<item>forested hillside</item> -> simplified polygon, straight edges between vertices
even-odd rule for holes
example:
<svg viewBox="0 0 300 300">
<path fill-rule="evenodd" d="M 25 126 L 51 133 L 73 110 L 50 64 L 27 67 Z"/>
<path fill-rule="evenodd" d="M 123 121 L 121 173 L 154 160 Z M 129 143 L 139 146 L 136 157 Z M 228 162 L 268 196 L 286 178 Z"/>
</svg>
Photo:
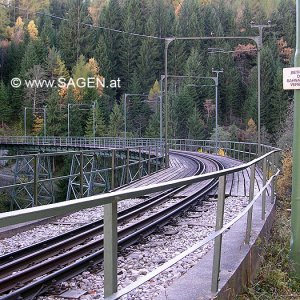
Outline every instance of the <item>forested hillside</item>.
<svg viewBox="0 0 300 300">
<path fill-rule="evenodd" d="M 261 51 L 262 63 L 262 122 L 264 139 L 274 143 L 285 121 L 290 99 L 289 94 L 282 90 L 282 68 L 292 65 L 295 42 L 295 0 L 267 1 L 249 1 L 199 0 L 174 1 L 168 0 L 100 0 L 88 1 L 78 0 L 0 0 L 0 118 L 1 134 L 24 134 L 24 107 L 30 107 L 27 112 L 27 134 L 43 135 L 43 108 L 47 107 L 47 135 L 67 136 L 67 104 L 88 104 L 89 109 L 96 101 L 96 136 L 122 136 L 124 128 L 123 122 L 123 105 L 124 93 L 147 94 L 148 98 L 128 97 L 128 130 L 132 136 L 159 137 L 159 107 L 160 79 L 164 71 L 164 44 L 162 40 L 129 35 L 126 32 L 158 37 L 175 36 L 258 36 L 258 30 L 249 28 L 251 20 L 258 24 L 266 24 L 270 18 L 275 27 L 264 29 L 264 45 Z M 257 50 L 255 44 L 248 39 L 231 41 L 174 41 L 169 50 L 169 75 L 214 76 L 212 69 L 224 68 L 224 72 L 220 74 L 220 111 L 221 139 L 255 140 L 257 117 Z M 169 79 L 170 111 L 170 137 L 183 138 L 210 138 L 213 133 L 215 117 L 215 90 L 210 80 L 183 79 Z M 92 76 L 96 78 L 121 79 L 121 88 L 92 89 L 88 88 L 32 88 L 28 87 L 12 88 L 11 79 L 18 76 L 21 80 L 30 79 L 86 78 Z M 72 136 L 92 136 L 93 114 L 91 109 L 80 110 L 80 106 L 72 105 L 70 121 Z M 207 85 L 196 88 L 190 84 Z M 102 28 L 118 29 L 113 32 Z"/>
</svg>

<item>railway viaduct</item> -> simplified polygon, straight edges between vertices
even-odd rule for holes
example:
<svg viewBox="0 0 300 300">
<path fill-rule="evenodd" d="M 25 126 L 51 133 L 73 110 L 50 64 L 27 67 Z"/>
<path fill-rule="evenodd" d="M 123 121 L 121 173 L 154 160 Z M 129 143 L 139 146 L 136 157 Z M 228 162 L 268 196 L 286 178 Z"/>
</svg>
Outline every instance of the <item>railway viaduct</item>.
<svg viewBox="0 0 300 300">
<path fill-rule="evenodd" d="M 169 140 L 167 146 L 158 139 L 86 138 L 28 137 L 1 137 L 0 148 L 10 154 L 0 157 L 11 179 L 11 183 L 0 186 L 1 192 L 9 203 L 8 211 L 0 214 L 0 244 L 2 248 L 0 255 L 0 299 L 32 299 L 41 294 L 51 295 L 52 288 L 95 267 L 102 278 L 96 298 L 117 299 L 125 295 L 137 299 L 208 299 L 215 297 L 230 299 L 251 279 L 259 262 L 261 240 L 268 236 L 273 219 L 276 196 L 275 185 L 279 170 L 279 149 L 264 145 L 258 149 L 257 143 L 219 142 L 217 148 L 214 141 Z M 163 259 L 146 270 L 142 268 L 133 281 L 134 271 L 120 271 L 119 257 L 129 250 L 142 242 L 141 247 L 147 249 L 147 242 L 157 236 L 164 236 L 162 243 L 156 242 L 162 252 L 169 243 L 168 236 L 182 251 L 170 250 L 169 259 Z M 3 245 L 9 242 L 13 235 L 48 223 L 61 225 L 61 218 L 69 218 L 70 228 L 62 233 L 36 240 L 21 249 L 5 250 Z M 155 288 L 150 296 L 140 296 L 144 286 L 151 290 L 153 282 L 159 284 L 159 278 L 164 278 L 165 273 L 190 259 L 188 268 L 168 281 L 158 293 Z M 70 221 L 83 210 L 83 216 L 97 212 L 97 219 L 78 226 L 79 221 Z M 184 235 L 186 230 L 192 233 L 191 241 L 184 246 L 180 235 Z M 126 284 L 126 276 L 120 276 L 125 272 L 131 276 L 130 283 Z"/>
</svg>

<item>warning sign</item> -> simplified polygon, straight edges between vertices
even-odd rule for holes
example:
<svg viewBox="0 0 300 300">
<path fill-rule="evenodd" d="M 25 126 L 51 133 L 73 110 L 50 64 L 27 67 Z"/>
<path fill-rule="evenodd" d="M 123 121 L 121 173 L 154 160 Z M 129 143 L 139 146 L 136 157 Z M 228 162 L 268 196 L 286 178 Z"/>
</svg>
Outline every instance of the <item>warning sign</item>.
<svg viewBox="0 0 300 300">
<path fill-rule="evenodd" d="M 283 89 L 286 90 L 295 90 L 300 89 L 300 67 L 296 67 L 292 68 L 284 68 L 283 71 Z"/>
</svg>

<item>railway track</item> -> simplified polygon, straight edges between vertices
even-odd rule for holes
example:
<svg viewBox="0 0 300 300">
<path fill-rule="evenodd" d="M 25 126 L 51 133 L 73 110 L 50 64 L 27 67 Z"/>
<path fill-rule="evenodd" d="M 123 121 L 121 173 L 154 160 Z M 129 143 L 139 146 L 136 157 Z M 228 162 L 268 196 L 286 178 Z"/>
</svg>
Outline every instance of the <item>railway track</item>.
<svg viewBox="0 0 300 300">
<path fill-rule="evenodd" d="M 66 280 L 82 272 L 90 266 L 99 263 L 103 261 L 103 219 L 72 231 L 48 240 L 0 257 L 0 292 L 3 296 L 0 299 L 32 299 L 36 296 L 44 292 L 54 283 L 58 283 Z M 121 250 L 137 242 L 142 238 L 156 231 L 158 227 L 165 225 L 173 218 L 180 215 L 194 205 L 210 191 L 216 187 L 217 183 L 215 179 L 203 181 L 202 187 L 197 189 L 197 191 L 171 206 L 165 208 L 154 214 L 150 215 L 133 225 L 123 228 L 118 231 L 118 245 Z M 184 186 L 179 188 L 166 191 L 157 195 L 151 197 L 142 203 L 127 209 L 118 213 L 118 225 L 125 224 L 129 221 L 141 215 L 150 209 L 167 202 L 172 196 L 188 187 Z M 222 164 L 207 157 L 200 160 L 192 155 L 186 154 L 182 154 L 184 157 L 189 159 L 198 165 L 194 174 L 186 174 L 189 176 L 208 172 L 212 169 L 219 169 L 223 168 Z"/>
</svg>

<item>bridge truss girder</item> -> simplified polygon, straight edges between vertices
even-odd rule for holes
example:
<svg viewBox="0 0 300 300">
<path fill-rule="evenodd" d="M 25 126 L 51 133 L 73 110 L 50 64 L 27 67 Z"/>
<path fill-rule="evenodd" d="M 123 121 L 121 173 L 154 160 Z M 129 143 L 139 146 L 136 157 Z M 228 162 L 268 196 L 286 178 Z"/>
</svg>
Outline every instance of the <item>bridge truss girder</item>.
<svg viewBox="0 0 300 300">
<path fill-rule="evenodd" d="M 142 159 L 142 156 L 140 151 L 134 154 L 128 150 L 111 150 L 109 151 L 91 153 L 79 153 L 73 154 L 69 176 L 67 196 L 66 195 L 66 200 L 77 199 L 107 192 L 113 189 L 130 183 L 146 175 L 150 174 L 150 164 Z"/>
<path fill-rule="evenodd" d="M 52 178 L 53 158 L 49 156 L 35 155 L 30 156 L 23 156 L 17 157 L 15 165 L 13 169 L 14 183 L 12 190 L 11 210 L 15 205 L 18 209 L 31 207 L 53 203 L 55 202 L 53 181 L 42 181 Z M 37 193 L 35 194 L 35 188 Z"/>
</svg>

